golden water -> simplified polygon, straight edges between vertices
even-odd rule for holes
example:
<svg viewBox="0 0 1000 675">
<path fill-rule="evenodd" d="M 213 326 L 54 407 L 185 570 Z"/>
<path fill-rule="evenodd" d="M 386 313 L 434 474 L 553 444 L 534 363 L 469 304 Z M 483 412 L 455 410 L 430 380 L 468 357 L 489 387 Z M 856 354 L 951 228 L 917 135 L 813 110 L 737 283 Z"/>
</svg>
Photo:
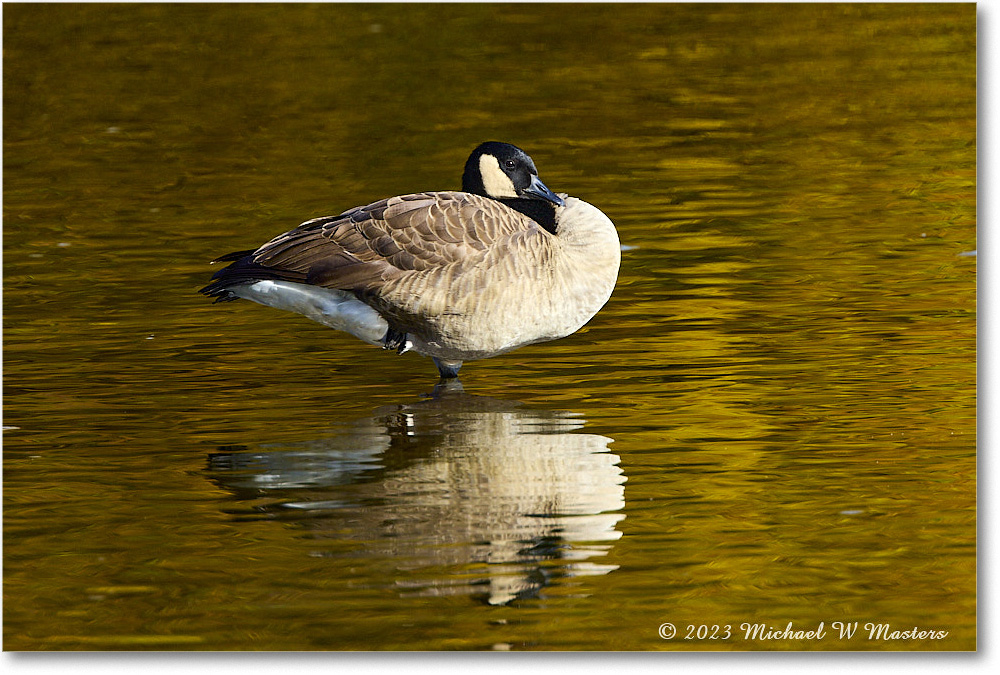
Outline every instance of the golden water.
<svg viewBox="0 0 1000 675">
<path fill-rule="evenodd" d="M 4 7 L 4 647 L 8 650 L 129 649 L 294 649 L 965 650 L 975 648 L 975 256 L 976 121 L 975 5 L 556 5 L 8 5 Z M 455 188 L 468 150 L 487 138 L 514 141 L 533 156 L 547 185 L 596 203 L 616 222 L 625 248 L 618 288 L 606 308 L 578 335 L 464 366 L 465 394 L 428 400 L 436 371 L 426 358 L 385 353 L 299 317 L 244 303 L 213 306 L 197 293 L 215 256 L 256 245 L 303 220 L 403 192 Z M 825 638 L 747 639 L 742 623 L 786 629 L 808 631 L 824 622 Z M 870 639 L 865 623 L 948 632 L 941 639 Z M 851 639 L 835 635 L 836 621 L 860 624 Z M 657 634 L 666 622 L 678 628 L 671 640 Z"/>
</svg>

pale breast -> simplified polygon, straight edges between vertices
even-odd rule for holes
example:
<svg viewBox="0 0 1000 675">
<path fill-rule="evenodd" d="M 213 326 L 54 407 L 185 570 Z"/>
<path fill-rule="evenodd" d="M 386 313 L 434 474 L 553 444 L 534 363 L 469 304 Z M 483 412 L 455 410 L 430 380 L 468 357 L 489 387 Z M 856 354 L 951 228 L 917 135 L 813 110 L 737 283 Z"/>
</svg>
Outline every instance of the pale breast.
<svg viewBox="0 0 1000 675">
<path fill-rule="evenodd" d="M 493 242 L 482 258 L 402 276 L 384 285 L 377 303 L 391 304 L 390 314 L 407 317 L 408 329 L 417 351 L 442 358 L 468 360 L 496 355 L 524 345 L 569 336 L 590 320 L 611 297 L 620 265 L 620 246 L 612 222 L 594 206 L 570 197 L 557 217 L 557 235 L 541 231 L 517 232 Z"/>
</svg>

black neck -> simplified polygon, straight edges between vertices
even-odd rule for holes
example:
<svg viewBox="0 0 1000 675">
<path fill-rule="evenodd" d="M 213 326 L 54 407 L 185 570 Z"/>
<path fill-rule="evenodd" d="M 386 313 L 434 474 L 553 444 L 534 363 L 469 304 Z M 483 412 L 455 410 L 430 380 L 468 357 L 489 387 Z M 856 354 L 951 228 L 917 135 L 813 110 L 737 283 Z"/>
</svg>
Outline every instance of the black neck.
<svg viewBox="0 0 1000 675">
<path fill-rule="evenodd" d="M 555 234 L 556 226 L 554 205 L 547 201 L 522 198 L 494 198 L 499 201 L 534 220 L 550 233 Z M 463 176 L 463 191 L 488 197 L 477 165 L 471 161 L 467 163 Z"/>
<path fill-rule="evenodd" d="M 551 234 L 556 234 L 556 229 L 555 207 L 551 202 L 535 199 L 513 198 L 501 198 L 496 199 L 535 221 Z"/>
</svg>

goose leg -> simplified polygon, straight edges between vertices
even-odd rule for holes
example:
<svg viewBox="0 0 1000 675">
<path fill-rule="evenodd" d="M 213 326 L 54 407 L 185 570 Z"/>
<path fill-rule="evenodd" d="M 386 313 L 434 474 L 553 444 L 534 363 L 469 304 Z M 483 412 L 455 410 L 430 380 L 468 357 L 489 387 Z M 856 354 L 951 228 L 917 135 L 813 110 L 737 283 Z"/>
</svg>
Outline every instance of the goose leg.
<svg viewBox="0 0 1000 675">
<path fill-rule="evenodd" d="M 463 361 L 445 361 L 432 356 L 433 360 L 438 369 L 442 379 L 446 379 L 457 378 L 459 370 L 462 365 Z"/>
</svg>

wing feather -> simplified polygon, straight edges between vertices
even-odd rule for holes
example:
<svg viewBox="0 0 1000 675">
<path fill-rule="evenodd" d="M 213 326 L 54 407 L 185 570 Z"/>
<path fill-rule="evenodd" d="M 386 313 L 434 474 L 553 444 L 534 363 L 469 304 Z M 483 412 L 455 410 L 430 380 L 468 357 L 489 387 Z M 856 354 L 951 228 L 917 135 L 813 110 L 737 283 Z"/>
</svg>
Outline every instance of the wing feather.
<svg viewBox="0 0 1000 675">
<path fill-rule="evenodd" d="M 250 262 L 276 275 L 325 287 L 359 291 L 371 290 L 374 285 L 410 272 L 419 272 L 458 263 L 473 263 L 484 258 L 490 249 L 513 236 L 548 236 L 533 220 L 497 201 L 462 192 L 437 192 L 405 195 L 384 200 L 350 210 L 338 216 L 311 220 L 263 245 L 252 254 Z"/>
</svg>

